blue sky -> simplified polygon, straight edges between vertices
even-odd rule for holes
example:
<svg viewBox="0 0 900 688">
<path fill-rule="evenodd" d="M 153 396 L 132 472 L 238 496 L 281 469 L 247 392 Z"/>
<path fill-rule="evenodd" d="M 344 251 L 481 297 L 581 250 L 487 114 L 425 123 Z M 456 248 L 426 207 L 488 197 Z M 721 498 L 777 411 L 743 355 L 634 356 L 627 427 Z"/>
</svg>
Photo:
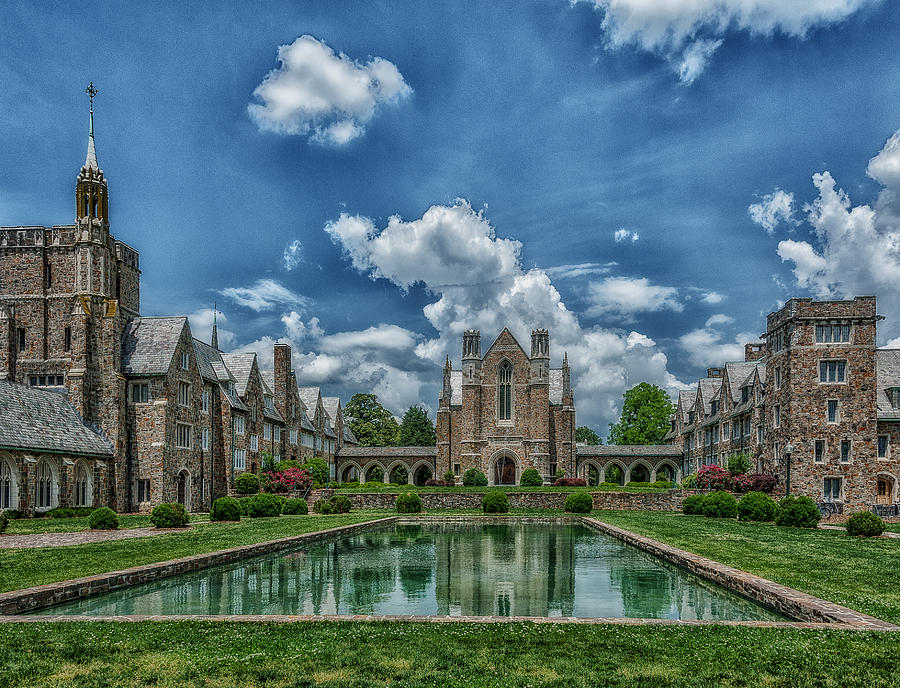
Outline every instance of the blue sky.
<svg viewBox="0 0 900 688">
<path fill-rule="evenodd" d="M 653 11 L 637 0 L 514 3 L 214 3 L 205 8 L 183 2 L 62 4 L 36 13 L 30 3 L 6 3 L 0 13 L 3 148 L 0 181 L 0 225 L 71 223 L 74 179 L 86 150 L 87 82 L 95 82 L 97 155 L 110 183 L 112 232 L 141 252 L 143 314 L 190 314 L 198 336 L 206 338 L 215 300 L 228 348 L 257 349 L 265 362 L 272 340 L 290 340 L 302 381 L 347 398 L 355 391 L 375 391 L 396 413 L 419 401 L 435 408 L 445 353 L 459 366 L 461 329 L 481 327 L 486 346 L 507 322 L 526 345 L 530 327 L 550 327 L 554 366 L 567 350 L 574 369 L 579 421 L 605 431 L 624 390 L 645 379 L 675 390 L 712 366 L 741 356 L 741 343 L 764 330 L 764 315 L 791 296 L 841 297 L 874 292 L 880 299 L 882 345 L 900 334 L 900 143 L 899 12 L 887 1 L 684 0 Z"/>
</svg>

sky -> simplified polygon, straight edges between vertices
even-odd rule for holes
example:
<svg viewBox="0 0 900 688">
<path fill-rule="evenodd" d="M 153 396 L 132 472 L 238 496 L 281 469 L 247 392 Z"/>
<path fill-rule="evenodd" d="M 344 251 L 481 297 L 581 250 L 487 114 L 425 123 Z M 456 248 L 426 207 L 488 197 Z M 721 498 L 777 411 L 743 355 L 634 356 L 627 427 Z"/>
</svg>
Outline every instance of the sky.
<svg viewBox="0 0 900 688">
<path fill-rule="evenodd" d="M 646 380 L 675 394 L 714 366 L 743 357 L 743 345 L 765 331 L 765 316 L 792 297 L 839 298 L 875 293 L 881 314 L 879 345 L 900 345 L 900 19 L 894 0 L 668 0 L 543 0 L 531 2 L 329 2 L 208 3 L 50 3 L 36 13 L 31 2 L 5 2 L 0 10 L 0 118 L 5 134 L 0 157 L 0 225 L 69 225 L 74 219 L 74 182 L 87 150 L 88 82 L 95 83 L 96 153 L 110 185 L 111 232 L 141 252 L 143 315 L 189 315 L 195 336 L 207 340 L 216 303 L 222 349 L 258 351 L 262 366 L 270 365 L 274 341 L 290 342 L 300 382 L 342 397 L 371 390 L 397 415 L 414 403 L 436 410 L 444 358 L 460 367 L 462 330 L 481 329 L 483 351 L 507 324 L 527 350 L 531 328 L 549 328 L 553 366 L 569 353 L 579 422 L 605 433 L 620 411 L 623 391 Z"/>
</svg>

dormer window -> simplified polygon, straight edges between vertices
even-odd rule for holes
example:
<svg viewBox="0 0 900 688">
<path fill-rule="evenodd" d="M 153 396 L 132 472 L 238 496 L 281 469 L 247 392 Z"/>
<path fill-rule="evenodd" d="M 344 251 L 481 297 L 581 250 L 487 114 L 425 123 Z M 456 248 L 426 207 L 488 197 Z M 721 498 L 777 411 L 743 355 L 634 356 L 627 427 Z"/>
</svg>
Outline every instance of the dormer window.
<svg viewBox="0 0 900 688">
<path fill-rule="evenodd" d="M 688 414 L 688 425 L 693 425 L 694 423 L 694 419 L 695 415 L 694 411 L 690 411 Z"/>
<path fill-rule="evenodd" d="M 751 389 L 749 386 L 741 389 L 741 403 L 747 403 L 750 399 L 750 393 Z"/>
<path fill-rule="evenodd" d="M 271 411 L 274 407 L 274 401 L 272 395 L 265 395 L 264 399 L 265 401 L 265 408 Z"/>
<path fill-rule="evenodd" d="M 718 402 L 719 401 L 715 400 L 711 402 L 711 408 L 710 415 L 713 416 L 717 415 L 718 411 Z"/>
<path fill-rule="evenodd" d="M 887 390 L 891 405 L 894 408 L 900 408 L 900 387 L 894 387 Z"/>
</svg>

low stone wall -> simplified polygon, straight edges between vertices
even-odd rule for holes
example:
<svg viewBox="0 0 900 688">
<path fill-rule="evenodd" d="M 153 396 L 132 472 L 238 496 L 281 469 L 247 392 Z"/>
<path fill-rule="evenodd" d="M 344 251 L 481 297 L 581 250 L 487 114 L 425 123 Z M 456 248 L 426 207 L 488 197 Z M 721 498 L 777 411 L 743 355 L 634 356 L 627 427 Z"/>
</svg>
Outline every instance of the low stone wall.
<svg viewBox="0 0 900 688">
<path fill-rule="evenodd" d="M 206 568 L 271 553 L 305 544 L 346 535 L 396 522 L 396 516 L 343 526 L 251 545 L 181 558 L 83 578 L 64 581 L 0 594 L 0 615 L 10 615 L 28 613 L 73 600 Z"/>
<path fill-rule="evenodd" d="M 680 510 L 683 498 L 695 492 L 690 490 L 670 490 L 663 492 L 628 492 L 600 491 L 592 493 L 594 509 L 670 511 Z M 480 492 L 419 492 L 425 510 L 444 509 L 480 509 L 484 493 Z M 509 491 L 508 496 L 511 508 L 540 509 L 562 509 L 568 492 L 517 492 Z M 350 499 L 354 509 L 394 509 L 397 493 L 343 493 Z"/>
</svg>

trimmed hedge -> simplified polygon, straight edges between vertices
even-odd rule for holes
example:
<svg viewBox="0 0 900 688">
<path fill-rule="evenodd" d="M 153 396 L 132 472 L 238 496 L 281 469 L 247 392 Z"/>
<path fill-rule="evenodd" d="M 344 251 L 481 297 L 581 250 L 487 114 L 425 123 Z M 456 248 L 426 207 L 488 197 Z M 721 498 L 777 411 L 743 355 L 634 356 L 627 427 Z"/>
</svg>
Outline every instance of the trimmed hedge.
<svg viewBox="0 0 900 688">
<path fill-rule="evenodd" d="M 396 503 L 396 508 L 399 513 L 420 513 L 422 510 L 422 501 L 417 493 L 410 491 L 406 491 L 397 496 Z"/>
<path fill-rule="evenodd" d="M 226 496 L 216 499 L 213 503 L 210 512 L 210 521 L 239 521 L 242 513 L 241 503 L 236 498 Z"/>
<path fill-rule="evenodd" d="M 282 507 L 282 514 L 287 515 L 308 515 L 308 506 L 306 500 L 301 498 L 287 498 Z"/>
<path fill-rule="evenodd" d="M 564 509 L 566 512 L 579 513 L 590 513 L 593 508 L 593 498 L 588 492 L 575 492 L 567 495 L 564 504 Z"/>
<path fill-rule="evenodd" d="M 815 528 L 821 517 L 818 507 L 810 497 L 804 496 L 786 496 L 779 502 L 776 514 L 775 523 L 779 526 Z"/>
<path fill-rule="evenodd" d="M 777 509 L 777 504 L 770 496 L 762 492 L 754 491 L 745 494 L 738 503 L 738 518 L 742 521 L 754 521 L 763 522 L 774 521 Z"/>
<path fill-rule="evenodd" d="M 849 518 L 846 524 L 847 534 L 851 536 L 860 536 L 869 537 L 881 535 L 885 529 L 885 523 L 880 517 L 873 513 L 866 511 L 852 514 Z"/>
<path fill-rule="evenodd" d="M 482 508 L 484 513 L 509 513 L 509 503 L 506 491 L 494 489 L 485 493 L 482 502 Z"/>
<path fill-rule="evenodd" d="M 89 527 L 93 530 L 117 530 L 119 525 L 117 516 L 115 511 L 108 507 L 101 507 L 92 511 L 89 518 Z"/>
<path fill-rule="evenodd" d="M 486 476 L 482 471 L 477 468 L 470 468 L 463 474 L 463 485 L 469 487 L 488 486 L 488 481 Z"/>
<path fill-rule="evenodd" d="M 158 528 L 177 528 L 186 527 L 189 522 L 189 517 L 184 506 L 179 503 L 163 503 L 158 505 L 152 510 L 150 519 L 151 524 Z"/>
<path fill-rule="evenodd" d="M 263 517 L 276 517 L 280 515 L 282 505 L 284 500 L 276 495 L 269 493 L 259 493 L 249 498 L 246 508 L 247 516 L 252 518 Z"/>
<path fill-rule="evenodd" d="M 704 496 L 702 504 L 702 511 L 704 516 L 715 518 L 736 518 L 738 511 L 737 501 L 733 495 L 727 492 L 719 490 L 708 494 Z"/>
<path fill-rule="evenodd" d="M 535 487 L 543 485 L 543 480 L 538 471 L 532 467 L 523 471 L 520 478 L 520 485 L 523 486 Z"/>
<path fill-rule="evenodd" d="M 245 472 L 240 475 L 235 481 L 235 490 L 240 494 L 244 494 L 245 495 L 258 493 L 260 489 L 260 480 L 258 476 L 253 473 Z"/>
<path fill-rule="evenodd" d="M 704 495 L 694 494 L 696 495 L 690 495 L 684 498 L 682 502 L 682 510 L 685 515 L 703 515 L 703 507 Z"/>
<path fill-rule="evenodd" d="M 334 513 L 334 507 L 330 500 L 324 499 L 320 499 L 313 503 L 313 511 L 325 515 L 329 515 Z"/>
</svg>

